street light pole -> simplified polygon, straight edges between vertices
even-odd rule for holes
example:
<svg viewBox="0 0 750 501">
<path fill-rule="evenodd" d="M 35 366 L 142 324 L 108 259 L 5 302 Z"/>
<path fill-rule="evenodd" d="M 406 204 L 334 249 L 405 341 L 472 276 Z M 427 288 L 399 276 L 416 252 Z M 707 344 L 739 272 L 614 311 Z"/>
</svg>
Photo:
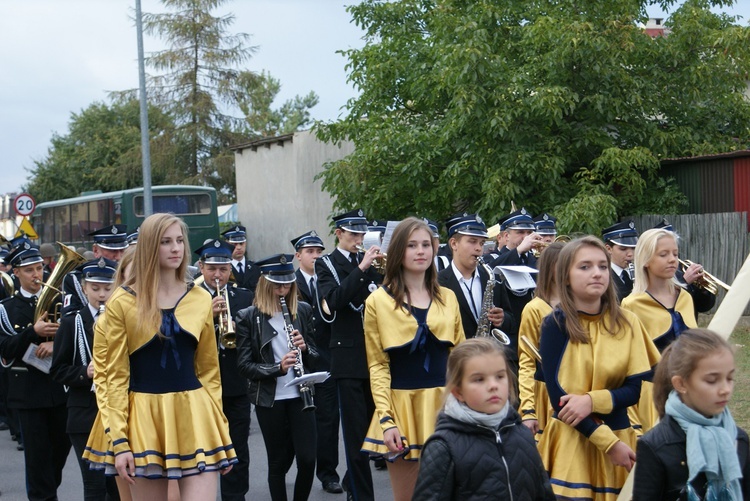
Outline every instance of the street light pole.
<svg viewBox="0 0 750 501">
<path fill-rule="evenodd" d="M 149 133 L 146 84 L 144 58 L 141 4 L 141 0 L 135 0 L 136 6 L 136 17 L 137 39 L 139 77 L 140 99 L 140 121 L 141 135 L 142 157 L 142 171 L 143 181 L 144 215 L 147 217 L 153 213 L 153 205 L 151 187 L 150 141 Z"/>
</svg>

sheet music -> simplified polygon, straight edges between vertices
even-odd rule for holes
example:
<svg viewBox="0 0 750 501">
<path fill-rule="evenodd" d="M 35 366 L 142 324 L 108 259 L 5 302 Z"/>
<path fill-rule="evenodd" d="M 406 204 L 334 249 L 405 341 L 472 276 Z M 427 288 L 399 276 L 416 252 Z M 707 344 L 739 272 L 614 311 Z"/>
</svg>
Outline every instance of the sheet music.
<svg viewBox="0 0 750 501">
<path fill-rule="evenodd" d="M 323 371 L 313 373 L 305 374 L 299 377 L 295 378 L 284 385 L 286 387 L 294 385 L 301 385 L 306 383 L 313 384 L 322 383 L 330 377 L 330 373 Z"/>
<path fill-rule="evenodd" d="M 522 265 L 510 266 L 496 266 L 493 271 L 500 274 L 505 277 L 509 287 L 513 290 L 518 291 L 528 289 L 536 288 L 536 283 L 532 277 L 531 273 L 538 273 L 538 270 L 527 266 Z"/>
<path fill-rule="evenodd" d="M 40 346 L 32 343 L 29 346 L 23 356 L 22 359 L 26 364 L 32 366 L 45 373 L 49 374 L 52 362 L 52 355 L 42 359 L 37 357 L 36 352 L 39 347 Z"/>
<path fill-rule="evenodd" d="M 381 246 L 381 254 L 387 254 L 387 250 L 393 233 L 396 227 L 401 221 L 388 221 L 386 227 Z"/>
</svg>

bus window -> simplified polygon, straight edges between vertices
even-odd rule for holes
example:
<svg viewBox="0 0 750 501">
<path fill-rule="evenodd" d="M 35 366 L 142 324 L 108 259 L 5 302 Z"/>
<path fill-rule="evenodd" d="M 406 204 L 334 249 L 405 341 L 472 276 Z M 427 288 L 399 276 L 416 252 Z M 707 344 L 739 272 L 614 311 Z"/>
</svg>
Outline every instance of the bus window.
<svg viewBox="0 0 750 501">
<path fill-rule="evenodd" d="M 72 241 L 71 236 L 70 211 L 70 205 L 54 207 L 54 218 L 55 230 L 54 241 L 67 242 Z"/>
<path fill-rule="evenodd" d="M 175 194 L 163 195 L 153 194 L 153 211 L 156 213 L 170 212 L 176 215 L 181 215 L 210 214 L 212 209 L 212 203 L 210 195 L 206 194 Z M 144 217 L 144 200 L 142 195 L 137 195 L 133 197 L 134 211 L 136 216 L 140 217 Z"/>
</svg>

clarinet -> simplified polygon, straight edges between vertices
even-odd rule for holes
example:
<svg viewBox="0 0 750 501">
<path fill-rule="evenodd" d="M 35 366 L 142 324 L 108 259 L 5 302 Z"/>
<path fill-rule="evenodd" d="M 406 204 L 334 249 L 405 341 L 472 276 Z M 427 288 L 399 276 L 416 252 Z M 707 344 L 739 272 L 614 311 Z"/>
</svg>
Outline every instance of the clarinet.
<svg viewBox="0 0 750 501">
<path fill-rule="evenodd" d="M 295 330 L 289 310 L 284 297 L 280 296 L 280 302 L 284 323 L 285 329 L 288 335 L 288 347 L 290 351 L 296 351 L 296 359 L 293 370 L 296 379 L 304 375 L 304 369 L 302 361 L 302 354 L 300 348 L 294 345 L 293 332 Z M 313 401 L 312 389 L 308 383 L 299 384 L 299 389 L 303 404 L 303 411 L 314 411 L 316 408 Z"/>
</svg>

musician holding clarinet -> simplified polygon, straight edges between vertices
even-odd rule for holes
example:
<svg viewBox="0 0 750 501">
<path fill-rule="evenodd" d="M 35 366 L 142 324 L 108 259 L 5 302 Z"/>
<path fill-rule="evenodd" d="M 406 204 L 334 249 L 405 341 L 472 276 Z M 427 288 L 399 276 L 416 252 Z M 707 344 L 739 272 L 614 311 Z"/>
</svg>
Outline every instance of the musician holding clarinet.
<svg viewBox="0 0 750 501">
<path fill-rule="evenodd" d="M 278 254 L 254 263 L 260 268 L 261 277 L 257 285 L 254 305 L 241 311 L 237 318 L 237 343 L 239 372 L 250 379 L 250 397 L 256 408 L 256 413 L 267 453 L 269 489 L 272 501 L 287 500 L 285 476 L 296 456 L 297 473 L 293 500 L 306 500 L 309 496 L 314 478 L 316 454 L 316 427 L 311 385 L 292 383 L 296 379 L 303 375 L 317 355 L 312 339 L 314 333 L 312 307 L 308 304 L 297 300 L 296 280 L 292 254 Z"/>
</svg>

